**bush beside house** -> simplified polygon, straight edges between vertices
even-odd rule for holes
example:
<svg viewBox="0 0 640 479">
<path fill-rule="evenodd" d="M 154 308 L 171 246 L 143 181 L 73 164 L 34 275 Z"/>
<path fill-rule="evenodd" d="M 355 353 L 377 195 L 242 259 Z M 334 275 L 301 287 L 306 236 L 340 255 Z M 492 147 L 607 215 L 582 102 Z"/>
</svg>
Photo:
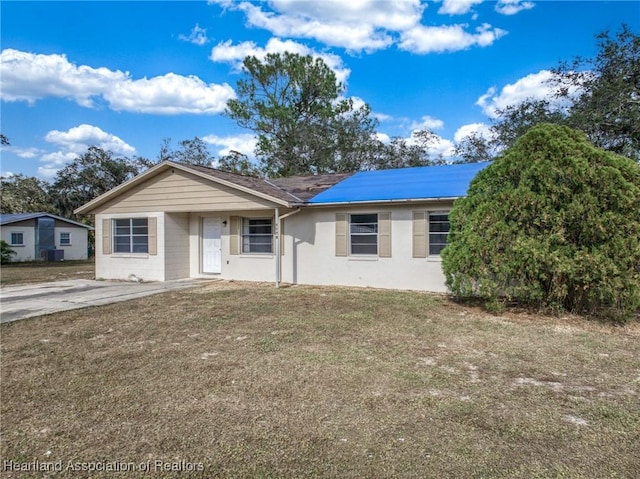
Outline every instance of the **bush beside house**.
<svg viewBox="0 0 640 479">
<path fill-rule="evenodd" d="M 543 124 L 532 128 L 472 181 L 467 196 L 457 200 L 450 215 L 451 227 L 449 242 L 442 255 L 447 284 L 455 294 L 464 297 L 481 297 L 494 307 L 508 300 L 534 306 L 587 314 L 602 314 L 620 319 L 627 318 L 640 309 L 640 168 L 631 160 L 592 146 L 582 133 L 562 126 Z"/>
<path fill-rule="evenodd" d="M 10 263 L 12 259 L 16 254 L 14 250 L 10 248 L 9 244 L 5 240 L 0 240 L 0 264 L 4 265 Z"/>
</svg>

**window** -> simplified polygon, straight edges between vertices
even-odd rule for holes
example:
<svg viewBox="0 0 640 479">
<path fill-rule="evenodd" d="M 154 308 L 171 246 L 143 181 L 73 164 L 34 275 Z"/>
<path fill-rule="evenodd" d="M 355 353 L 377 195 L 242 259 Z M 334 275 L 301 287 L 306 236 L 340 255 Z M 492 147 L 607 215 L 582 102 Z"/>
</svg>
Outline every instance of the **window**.
<svg viewBox="0 0 640 479">
<path fill-rule="evenodd" d="M 113 251 L 116 253 L 148 253 L 149 236 L 148 235 L 148 218 L 130 218 L 126 219 L 113 219 Z"/>
<path fill-rule="evenodd" d="M 273 234 L 273 226 L 271 218 L 261 218 L 255 219 L 247 218 L 243 218 L 242 235 L 242 253 L 272 253 Z"/>
<path fill-rule="evenodd" d="M 350 217 L 350 251 L 352 255 L 378 255 L 378 214 L 352 214 Z"/>
<path fill-rule="evenodd" d="M 61 232 L 59 238 L 59 242 L 60 246 L 67 246 L 71 245 L 71 233 L 67 232 Z"/>
<path fill-rule="evenodd" d="M 24 244 L 24 234 L 21 232 L 11 232 L 11 245 L 14 246 L 23 246 Z"/>
<path fill-rule="evenodd" d="M 450 228 L 449 218 L 447 212 L 429 212 L 429 246 L 428 255 L 439 255 L 446 245 Z"/>
</svg>

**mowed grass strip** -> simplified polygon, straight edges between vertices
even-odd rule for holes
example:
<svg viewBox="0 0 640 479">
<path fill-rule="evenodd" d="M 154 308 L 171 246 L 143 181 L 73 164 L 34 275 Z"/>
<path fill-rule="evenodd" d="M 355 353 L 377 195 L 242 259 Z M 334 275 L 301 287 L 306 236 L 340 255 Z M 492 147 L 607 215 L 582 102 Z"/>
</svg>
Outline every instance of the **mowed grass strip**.
<svg viewBox="0 0 640 479">
<path fill-rule="evenodd" d="M 215 282 L 198 289 L 167 293 L 124 303 L 69 312 L 2 325 L 1 444 L 2 461 L 125 462 L 183 461 L 204 464 L 202 472 L 155 472 L 154 477 L 618 477 L 636 477 L 640 468 L 640 332 L 637 323 L 622 328 L 575 318 L 551 318 L 509 313 L 499 318 L 435 295 L 362 289 L 298 287 L 275 289 L 270 285 Z M 145 477 L 148 473 L 95 473 L 90 477 Z M 6 477 L 43 477 L 42 473 L 5 472 Z M 78 472 L 66 470 L 53 477 L 79 477 Z"/>
<path fill-rule="evenodd" d="M 0 285 L 12 285 L 78 279 L 93 279 L 95 276 L 95 265 L 94 260 L 71 260 L 73 261 L 50 262 L 34 262 L 12 263 L 6 265 L 2 265 L 0 269 Z"/>
</svg>

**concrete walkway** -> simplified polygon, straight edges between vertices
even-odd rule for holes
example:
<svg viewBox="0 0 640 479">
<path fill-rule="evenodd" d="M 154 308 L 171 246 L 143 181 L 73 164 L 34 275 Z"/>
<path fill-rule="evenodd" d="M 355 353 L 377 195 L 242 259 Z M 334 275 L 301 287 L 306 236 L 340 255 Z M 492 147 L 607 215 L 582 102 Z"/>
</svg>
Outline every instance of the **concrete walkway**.
<svg viewBox="0 0 640 479">
<path fill-rule="evenodd" d="M 162 282 L 139 283 L 127 282 L 99 281 L 84 279 L 12 286 L 5 286 L 0 289 L 0 323 L 6 323 L 26 318 L 48 314 L 56 312 L 124 301 L 176 289 L 190 288 L 203 284 L 204 280 L 191 279 Z"/>
</svg>

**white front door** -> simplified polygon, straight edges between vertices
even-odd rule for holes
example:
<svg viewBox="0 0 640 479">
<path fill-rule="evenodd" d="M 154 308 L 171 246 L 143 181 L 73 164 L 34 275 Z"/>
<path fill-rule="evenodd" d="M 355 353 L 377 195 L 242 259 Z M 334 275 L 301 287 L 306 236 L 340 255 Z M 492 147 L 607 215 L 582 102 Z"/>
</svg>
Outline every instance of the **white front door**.
<svg viewBox="0 0 640 479">
<path fill-rule="evenodd" d="M 202 273 L 221 273 L 222 260 L 221 255 L 221 222 L 220 218 L 202 218 Z"/>
</svg>

